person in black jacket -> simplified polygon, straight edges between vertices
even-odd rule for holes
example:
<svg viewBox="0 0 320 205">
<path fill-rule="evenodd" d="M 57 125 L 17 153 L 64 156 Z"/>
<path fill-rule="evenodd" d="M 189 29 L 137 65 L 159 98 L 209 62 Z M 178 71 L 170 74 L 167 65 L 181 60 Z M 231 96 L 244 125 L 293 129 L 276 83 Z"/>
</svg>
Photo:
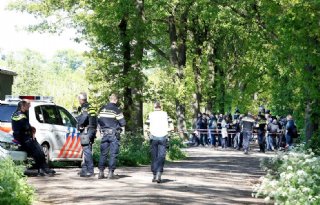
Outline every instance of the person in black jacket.
<svg viewBox="0 0 320 205">
<path fill-rule="evenodd" d="M 114 172 L 116 168 L 116 160 L 119 152 L 120 140 L 120 134 L 123 128 L 126 124 L 126 120 L 125 122 L 124 116 L 121 110 L 117 105 L 118 99 L 117 95 L 111 94 L 109 98 L 110 102 L 101 108 L 98 117 L 98 122 L 102 136 L 100 151 L 101 152 L 99 162 L 99 174 L 98 178 L 100 179 L 104 178 L 104 170 L 108 152 L 110 151 L 109 158 L 109 168 L 108 179 L 115 179 Z"/>
<path fill-rule="evenodd" d="M 295 124 L 291 115 L 289 115 L 287 116 L 286 131 L 286 136 L 285 134 L 286 142 L 286 148 L 289 148 L 290 149 L 293 143 L 293 139 L 295 130 L 296 128 Z"/>
<path fill-rule="evenodd" d="M 88 103 L 87 98 L 87 94 L 83 92 L 81 92 L 78 97 L 79 102 L 81 106 L 78 109 L 79 111 L 77 119 L 78 123 L 78 130 L 80 131 L 80 135 L 81 143 L 83 151 L 84 159 L 84 163 L 82 164 L 82 168 L 80 172 L 80 177 L 90 177 L 94 176 L 94 168 L 92 152 L 92 146 L 94 142 L 96 135 L 97 122 L 96 113 L 95 109 Z"/>
<path fill-rule="evenodd" d="M 12 124 L 13 136 L 16 142 L 17 140 L 21 146 L 23 151 L 26 151 L 28 155 L 30 155 L 34 160 L 39 171 L 39 175 L 44 175 L 44 173 L 49 174 L 53 174 L 56 172 L 53 170 L 49 169 L 45 159 L 45 155 L 40 145 L 34 136 L 35 132 L 35 128 L 32 127 L 29 123 L 28 115 L 28 111 L 30 107 L 30 104 L 26 101 L 19 101 L 18 106 L 17 110 L 13 113 L 11 120 L 12 118 Z"/>
<path fill-rule="evenodd" d="M 265 114 L 259 114 L 258 117 L 258 125 L 257 129 L 258 133 L 258 140 L 260 151 L 264 153 L 265 151 L 265 138 L 266 126 L 267 122 L 266 124 L 266 119 L 264 115 Z"/>
</svg>

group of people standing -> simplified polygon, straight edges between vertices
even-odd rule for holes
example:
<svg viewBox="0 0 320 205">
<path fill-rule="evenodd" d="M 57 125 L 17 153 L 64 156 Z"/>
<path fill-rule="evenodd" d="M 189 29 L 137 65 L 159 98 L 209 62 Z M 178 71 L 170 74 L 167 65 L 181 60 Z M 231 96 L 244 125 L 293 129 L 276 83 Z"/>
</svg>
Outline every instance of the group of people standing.
<svg viewBox="0 0 320 205">
<path fill-rule="evenodd" d="M 232 117 L 231 113 L 226 115 L 219 114 L 219 115 L 200 113 L 198 115 L 195 132 L 193 132 L 193 137 L 197 140 L 196 144 L 213 147 L 220 146 L 224 149 L 228 147 L 232 147 L 239 150 L 243 148 L 244 153 L 248 155 L 250 141 L 253 139 L 253 135 L 257 134 L 257 138 L 260 152 L 271 151 L 283 148 L 283 149 L 290 148 L 293 143 L 293 138 L 297 137 L 297 129 L 291 114 L 286 117 L 278 118 L 276 116 L 272 116 L 269 110 L 265 111 L 264 109 L 260 110 L 257 116 L 253 116 L 250 112 L 246 115 L 240 114 L 238 108 Z"/>
<path fill-rule="evenodd" d="M 82 177 L 90 177 L 94 175 L 94 169 L 92 155 L 92 146 L 96 133 L 97 125 L 101 133 L 100 157 L 98 166 L 99 170 L 98 180 L 105 178 L 104 171 L 107 158 L 109 154 L 108 167 L 109 170 L 107 178 L 112 179 L 116 178 L 114 171 L 116 168 L 117 157 L 119 153 L 120 145 L 120 134 L 126 123 L 122 112 L 118 105 L 118 98 L 115 94 L 111 94 L 109 98 L 110 102 L 102 107 L 97 114 L 87 101 L 87 95 L 84 93 L 80 93 L 79 98 L 79 102 L 81 106 L 79 110 L 79 114 L 77 118 L 78 122 L 78 128 L 80 132 L 81 142 L 83 147 L 84 161 L 80 175 Z M 149 114 L 146 123 L 148 131 L 150 135 L 151 157 L 152 157 L 151 168 L 153 175 L 152 182 L 161 183 L 161 177 L 163 170 L 165 159 L 168 140 L 168 133 L 172 128 L 172 121 L 168 116 L 166 112 L 161 110 L 161 104 L 157 101 L 154 105 L 154 111 Z"/>
<path fill-rule="evenodd" d="M 126 124 L 124 116 L 118 105 L 118 98 L 116 94 L 109 95 L 109 102 L 102 106 L 98 111 L 88 102 L 86 93 L 82 92 L 78 95 L 79 105 L 77 118 L 77 128 L 80 133 L 80 137 L 83 153 L 83 161 L 81 170 L 79 173 L 80 177 L 94 177 L 94 167 L 92 151 L 92 146 L 95 140 L 97 129 L 101 133 L 100 156 L 98 167 L 99 170 L 98 179 L 105 179 L 104 171 L 106 167 L 107 157 L 108 159 L 108 179 L 113 179 L 118 178 L 114 174 L 120 147 L 120 134 Z M 168 142 L 168 131 L 173 130 L 172 121 L 166 112 L 161 110 L 161 104 L 157 101 L 154 105 L 154 111 L 150 113 L 146 122 L 147 130 L 150 135 L 150 142 L 152 161 L 151 166 L 151 170 L 153 174 L 152 182 L 161 183 L 161 177 L 163 170 Z M 44 153 L 40 145 L 36 140 L 34 136 L 35 130 L 29 123 L 28 112 L 31 104 L 23 100 L 18 103 L 18 109 L 12 116 L 12 126 L 14 139 L 18 141 L 27 153 L 34 158 L 40 175 L 49 174 L 55 174 L 55 171 L 49 168 L 46 162 Z"/>
</svg>

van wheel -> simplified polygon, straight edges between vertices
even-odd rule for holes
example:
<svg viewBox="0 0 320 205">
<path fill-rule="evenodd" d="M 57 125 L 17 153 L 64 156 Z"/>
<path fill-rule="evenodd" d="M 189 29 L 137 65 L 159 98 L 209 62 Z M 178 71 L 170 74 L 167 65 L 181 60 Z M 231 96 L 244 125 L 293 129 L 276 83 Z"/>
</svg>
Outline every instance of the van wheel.
<svg viewBox="0 0 320 205">
<path fill-rule="evenodd" d="M 45 160 L 48 165 L 49 163 L 49 146 L 46 144 L 42 144 L 42 148 L 45 156 Z"/>
</svg>

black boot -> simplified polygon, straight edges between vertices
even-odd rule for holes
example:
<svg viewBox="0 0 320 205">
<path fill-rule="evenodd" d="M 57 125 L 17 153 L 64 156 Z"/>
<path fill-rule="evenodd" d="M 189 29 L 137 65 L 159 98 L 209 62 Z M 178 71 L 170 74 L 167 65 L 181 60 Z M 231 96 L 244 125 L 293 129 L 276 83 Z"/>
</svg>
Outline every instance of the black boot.
<svg viewBox="0 0 320 205">
<path fill-rule="evenodd" d="M 44 168 L 43 170 L 45 174 L 54 175 L 56 172 L 53 170 L 48 168 Z"/>
<path fill-rule="evenodd" d="M 98 179 L 102 179 L 105 178 L 104 173 L 104 171 L 102 170 L 99 171 Z"/>
<path fill-rule="evenodd" d="M 161 172 L 157 172 L 156 177 L 156 181 L 157 183 L 161 183 L 161 175 L 162 173 Z"/>
<path fill-rule="evenodd" d="M 37 177 L 38 176 L 45 176 L 45 174 L 43 170 L 42 169 L 38 169 Z"/>
</svg>

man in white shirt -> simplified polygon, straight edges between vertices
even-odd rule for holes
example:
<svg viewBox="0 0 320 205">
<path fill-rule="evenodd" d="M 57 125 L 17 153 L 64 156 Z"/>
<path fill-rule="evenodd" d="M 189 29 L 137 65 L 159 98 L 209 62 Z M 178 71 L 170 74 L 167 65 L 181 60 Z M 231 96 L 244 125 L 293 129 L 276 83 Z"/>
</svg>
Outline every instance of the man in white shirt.
<svg viewBox="0 0 320 205">
<path fill-rule="evenodd" d="M 146 122 L 147 130 L 149 133 L 151 148 L 151 153 L 152 159 L 151 166 L 151 170 L 153 173 L 153 177 L 152 182 L 161 183 L 161 176 L 163 172 L 164 162 L 165 162 L 167 142 L 168 132 L 172 130 L 172 121 L 169 117 L 166 112 L 161 110 L 161 106 L 159 102 L 154 103 L 154 111 L 150 113 Z"/>
</svg>

